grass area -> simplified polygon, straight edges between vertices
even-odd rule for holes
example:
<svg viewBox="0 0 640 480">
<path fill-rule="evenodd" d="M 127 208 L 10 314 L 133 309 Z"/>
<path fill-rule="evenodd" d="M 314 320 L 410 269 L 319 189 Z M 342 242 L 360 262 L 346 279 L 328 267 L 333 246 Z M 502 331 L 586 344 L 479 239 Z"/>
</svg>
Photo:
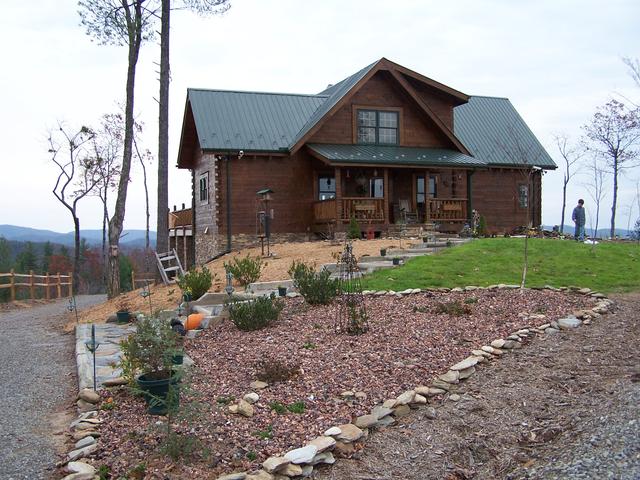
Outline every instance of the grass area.
<svg viewBox="0 0 640 480">
<path fill-rule="evenodd" d="M 478 240 L 446 250 L 431 256 L 418 257 L 395 269 L 378 271 L 363 278 L 363 288 L 379 290 L 388 289 L 399 291 L 408 288 L 451 287 L 472 285 L 483 286 L 502 283 L 509 284 L 520 284 L 523 264 L 524 238 L 496 238 Z M 526 287 L 537 287 L 549 285 L 558 287 L 572 285 L 589 288 L 606 293 L 631 291 L 640 289 L 640 246 L 636 243 L 603 243 L 593 246 L 566 240 L 530 238 L 529 243 L 529 263 Z"/>
</svg>

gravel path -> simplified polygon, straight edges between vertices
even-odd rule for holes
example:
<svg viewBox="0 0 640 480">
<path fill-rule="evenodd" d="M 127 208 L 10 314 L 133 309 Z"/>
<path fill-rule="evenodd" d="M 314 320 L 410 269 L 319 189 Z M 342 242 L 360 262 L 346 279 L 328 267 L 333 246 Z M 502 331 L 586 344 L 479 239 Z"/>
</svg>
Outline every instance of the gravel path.
<svg viewBox="0 0 640 480">
<path fill-rule="evenodd" d="M 52 303 L 34 307 L 0 312 L 0 329 L 2 336 L 0 343 L 0 417 L 0 478 L 8 480 L 50 478 L 57 459 L 58 448 L 64 443 L 69 416 L 69 409 L 77 392 L 74 332 L 63 333 L 62 328 L 69 316 L 67 298 Z M 105 301 L 104 295 L 76 297 L 78 309 Z"/>
<path fill-rule="evenodd" d="M 514 480 L 535 479 L 605 479 L 628 480 L 640 478 L 640 363 L 638 359 L 638 344 L 640 340 L 640 293 L 612 298 L 617 302 L 618 310 L 576 330 L 538 338 L 526 346 L 485 367 L 459 387 L 460 400 L 456 402 L 445 399 L 413 412 L 393 427 L 376 432 L 367 440 L 365 448 L 350 459 L 341 459 L 331 469 L 320 469 L 312 476 L 316 480 L 424 480 L 432 479 L 465 480 L 490 478 Z"/>
</svg>

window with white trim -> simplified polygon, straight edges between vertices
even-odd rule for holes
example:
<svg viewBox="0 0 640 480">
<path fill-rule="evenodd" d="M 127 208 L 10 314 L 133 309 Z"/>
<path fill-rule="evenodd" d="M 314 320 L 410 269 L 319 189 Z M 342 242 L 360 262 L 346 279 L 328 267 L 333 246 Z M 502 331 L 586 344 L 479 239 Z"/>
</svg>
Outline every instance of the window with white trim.
<svg viewBox="0 0 640 480">
<path fill-rule="evenodd" d="M 198 178 L 199 190 L 199 199 L 201 205 L 208 204 L 209 202 L 209 172 L 205 172 L 200 174 Z"/>
<path fill-rule="evenodd" d="M 528 207 L 529 199 L 529 190 L 527 185 L 521 184 L 518 187 L 518 194 L 519 204 L 520 208 L 526 208 Z"/>
</svg>

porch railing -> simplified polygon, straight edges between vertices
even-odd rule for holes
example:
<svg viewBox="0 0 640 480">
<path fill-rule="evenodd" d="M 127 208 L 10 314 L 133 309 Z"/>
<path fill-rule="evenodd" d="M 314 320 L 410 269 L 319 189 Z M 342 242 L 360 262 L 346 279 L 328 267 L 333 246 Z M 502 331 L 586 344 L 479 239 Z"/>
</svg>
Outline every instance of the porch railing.
<svg viewBox="0 0 640 480">
<path fill-rule="evenodd" d="M 326 222 L 335 221 L 337 217 L 337 199 L 324 199 L 326 200 L 317 201 L 313 203 L 313 217 L 316 222 Z"/>
<path fill-rule="evenodd" d="M 465 221 L 467 218 L 467 199 L 463 198 L 430 198 L 427 213 L 428 221 Z"/>
<path fill-rule="evenodd" d="M 383 222 L 384 220 L 384 198 L 379 198 L 344 197 L 341 199 L 342 203 L 342 212 L 341 219 L 344 221 L 348 221 L 353 217 L 360 221 Z"/>
</svg>

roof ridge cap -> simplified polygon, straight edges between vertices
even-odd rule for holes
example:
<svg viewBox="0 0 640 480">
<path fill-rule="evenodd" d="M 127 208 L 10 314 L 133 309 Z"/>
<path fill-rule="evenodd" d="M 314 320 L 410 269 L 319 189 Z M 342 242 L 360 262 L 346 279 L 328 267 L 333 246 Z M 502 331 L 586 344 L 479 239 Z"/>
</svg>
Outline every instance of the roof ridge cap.
<svg viewBox="0 0 640 480">
<path fill-rule="evenodd" d="M 193 87 L 188 87 L 187 90 L 190 91 L 213 92 L 228 93 L 234 93 L 251 94 L 264 95 L 287 96 L 315 97 L 318 98 L 328 98 L 329 95 L 317 94 L 292 93 L 280 92 L 251 91 L 245 90 L 237 90 L 217 89 L 213 89 Z"/>
</svg>

